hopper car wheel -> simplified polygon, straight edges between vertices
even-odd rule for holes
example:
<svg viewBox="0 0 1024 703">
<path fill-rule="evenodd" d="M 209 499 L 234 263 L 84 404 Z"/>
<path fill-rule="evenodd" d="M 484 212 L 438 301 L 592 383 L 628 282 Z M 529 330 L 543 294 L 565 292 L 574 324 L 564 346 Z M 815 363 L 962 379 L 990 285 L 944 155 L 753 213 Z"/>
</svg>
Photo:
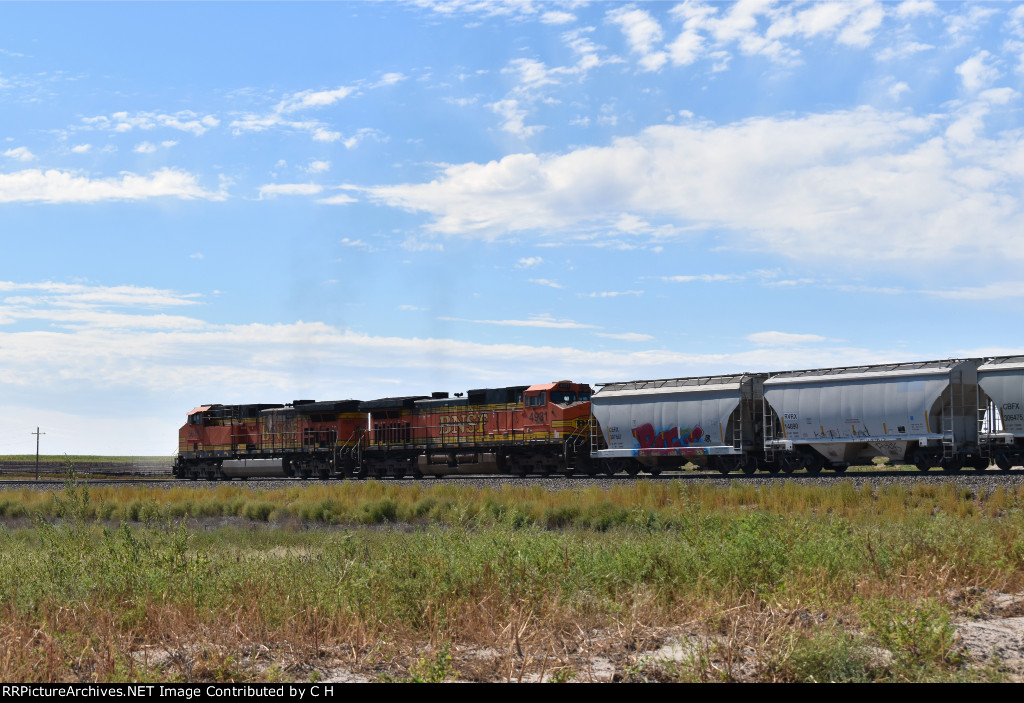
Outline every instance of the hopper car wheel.
<svg viewBox="0 0 1024 703">
<path fill-rule="evenodd" d="M 945 457 L 940 463 L 940 467 L 943 472 L 949 474 L 958 473 L 963 466 L 963 462 L 961 458 L 955 457 L 946 459 Z"/>
<path fill-rule="evenodd" d="M 926 472 L 930 470 L 931 466 L 931 461 L 929 457 L 922 453 L 914 454 L 913 463 L 918 470 L 922 472 Z"/>
<path fill-rule="evenodd" d="M 1009 456 L 1005 453 L 999 452 L 995 457 L 995 464 L 1001 471 L 1005 472 L 1010 470 L 1012 466 L 1012 463 Z"/>
<path fill-rule="evenodd" d="M 779 466 L 782 472 L 786 474 L 792 474 L 799 466 L 798 460 L 788 456 L 781 456 L 776 462 Z"/>
<path fill-rule="evenodd" d="M 838 465 L 834 465 L 830 467 L 834 472 L 838 473 L 842 473 L 846 471 L 849 465 L 845 464 L 840 464 Z"/>
<path fill-rule="evenodd" d="M 721 474 L 726 475 L 728 474 L 735 468 L 734 463 L 732 460 L 724 458 L 718 458 L 717 469 Z"/>
<path fill-rule="evenodd" d="M 813 453 L 807 453 L 804 458 L 804 467 L 807 473 L 811 475 L 816 475 L 820 473 L 824 465 L 824 461 L 822 457 Z"/>
<path fill-rule="evenodd" d="M 614 462 L 610 460 L 602 460 L 602 469 L 606 476 L 614 476 L 617 472 L 617 468 Z"/>
<path fill-rule="evenodd" d="M 756 472 L 757 468 L 756 462 L 752 459 L 746 458 L 747 459 L 741 460 L 740 467 L 742 471 L 745 475 L 752 475 Z"/>
<path fill-rule="evenodd" d="M 779 460 L 770 462 L 766 462 L 763 468 L 770 474 L 774 475 L 778 473 L 782 470 L 782 466 Z"/>
<path fill-rule="evenodd" d="M 656 477 L 660 475 L 662 471 L 662 469 L 658 468 L 649 468 L 647 471 L 651 476 Z"/>
<path fill-rule="evenodd" d="M 985 471 L 989 468 L 990 462 L 987 458 L 976 457 L 972 460 L 970 465 L 975 471 L 980 473 Z"/>
<path fill-rule="evenodd" d="M 624 469 L 629 476 L 633 477 L 637 476 L 640 472 L 640 465 L 634 462 L 629 462 Z"/>
</svg>

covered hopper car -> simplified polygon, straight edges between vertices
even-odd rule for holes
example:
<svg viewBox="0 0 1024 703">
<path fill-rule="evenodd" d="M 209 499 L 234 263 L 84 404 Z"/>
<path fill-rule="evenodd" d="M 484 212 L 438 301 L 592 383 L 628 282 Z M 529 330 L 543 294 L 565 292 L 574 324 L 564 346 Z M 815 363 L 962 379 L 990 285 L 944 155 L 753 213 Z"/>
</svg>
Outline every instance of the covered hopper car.
<svg viewBox="0 0 1024 703">
<path fill-rule="evenodd" d="M 912 463 L 923 472 L 936 467 L 952 473 L 966 466 L 979 470 L 987 469 L 998 442 L 1004 457 L 997 462 L 1001 469 L 1020 457 L 1024 439 L 1024 421 L 1016 434 L 986 430 L 986 417 L 998 418 L 996 411 L 985 413 L 992 402 L 978 379 L 989 372 L 992 393 L 1002 392 L 1000 412 L 1024 398 L 1024 357 L 1014 363 L 981 365 L 978 359 L 964 359 L 753 374 L 602 384 L 592 397 L 597 437 L 592 444 L 591 459 L 601 465 L 613 465 L 635 474 L 640 469 L 655 473 L 692 462 L 727 473 L 733 470 L 790 473 L 800 468 L 815 474 L 826 468 L 842 471 L 852 464 L 870 463 L 874 457 L 885 457 L 895 463 Z"/>
</svg>

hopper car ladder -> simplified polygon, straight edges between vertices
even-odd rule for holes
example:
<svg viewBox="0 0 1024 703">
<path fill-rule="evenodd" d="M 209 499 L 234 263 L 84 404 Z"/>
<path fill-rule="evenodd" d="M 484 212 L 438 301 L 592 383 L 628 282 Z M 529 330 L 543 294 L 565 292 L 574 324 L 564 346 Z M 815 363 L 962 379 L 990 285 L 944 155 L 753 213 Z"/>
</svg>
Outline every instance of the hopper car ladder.
<svg viewBox="0 0 1024 703">
<path fill-rule="evenodd" d="M 963 373 L 961 369 L 950 372 L 949 397 L 949 403 L 948 410 L 944 408 L 941 425 L 943 460 L 948 461 L 952 460 L 956 452 L 957 437 L 956 426 L 957 419 L 963 416 L 965 410 L 964 403 Z"/>
<path fill-rule="evenodd" d="M 762 419 L 763 447 L 766 461 L 772 464 L 775 460 L 775 443 L 776 435 L 775 433 L 777 416 L 762 394 L 761 402 L 762 404 Z"/>
<path fill-rule="evenodd" d="M 991 400 L 986 399 L 984 407 L 982 404 L 982 392 L 979 383 L 976 387 L 977 400 L 976 405 L 977 409 L 978 445 L 979 454 L 983 459 L 991 460 L 991 444 L 996 412 L 995 405 Z"/>
</svg>

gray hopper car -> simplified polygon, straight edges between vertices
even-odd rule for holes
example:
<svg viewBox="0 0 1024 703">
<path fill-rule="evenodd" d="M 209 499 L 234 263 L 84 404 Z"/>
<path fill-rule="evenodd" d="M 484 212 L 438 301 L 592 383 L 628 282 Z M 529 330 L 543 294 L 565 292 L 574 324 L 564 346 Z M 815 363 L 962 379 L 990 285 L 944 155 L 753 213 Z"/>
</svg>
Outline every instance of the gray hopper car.
<svg viewBox="0 0 1024 703">
<path fill-rule="evenodd" d="M 590 453 L 606 471 L 655 472 L 692 463 L 727 473 L 734 470 L 790 473 L 802 467 L 812 474 L 827 469 L 841 471 L 854 464 L 868 464 L 876 457 L 886 457 L 893 463 L 911 463 L 923 471 L 937 467 L 952 473 L 966 467 L 984 471 L 994 459 L 1003 470 L 1024 458 L 1024 356 L 993 360 L 957 359 L 924 362 L 601 384 L 591 401 L 595 425 Z"/>
</svg>

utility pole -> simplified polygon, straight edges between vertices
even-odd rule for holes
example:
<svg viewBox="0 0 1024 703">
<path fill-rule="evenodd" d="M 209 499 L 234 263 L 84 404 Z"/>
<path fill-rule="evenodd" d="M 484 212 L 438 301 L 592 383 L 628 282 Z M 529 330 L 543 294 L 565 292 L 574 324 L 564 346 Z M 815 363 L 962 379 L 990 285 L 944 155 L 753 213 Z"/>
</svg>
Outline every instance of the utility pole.
<svg viewBox="0 0 1024 703">
<path fill-rule="evenodd" d="M 29 434 L 35 434 L 37 441 L 36 451 L 35 470 L 35 480 L 38 481 L 39 479 L 39 439 L 41 434 L 47 434 L 45 433 L 41 433 L 38 425 L 35 432 Z"/>
</svg>

